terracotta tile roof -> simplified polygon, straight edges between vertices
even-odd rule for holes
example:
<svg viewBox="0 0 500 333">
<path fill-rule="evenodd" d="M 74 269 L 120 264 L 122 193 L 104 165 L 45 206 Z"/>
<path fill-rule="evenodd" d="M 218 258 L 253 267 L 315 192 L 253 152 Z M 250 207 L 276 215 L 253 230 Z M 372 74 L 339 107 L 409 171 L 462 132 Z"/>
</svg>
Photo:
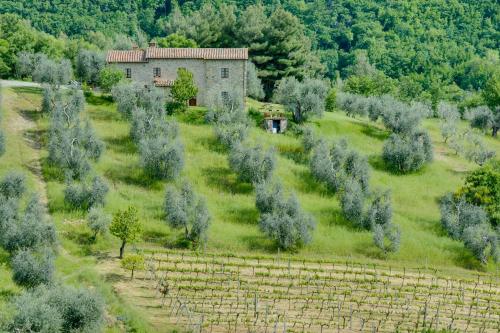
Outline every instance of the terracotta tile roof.
<svg viewBox="0 0 500 333">
<path fill-rule="evenodd" d="M 195 59 L 218 60 L 248 60 L 248 49 L 244 48 L 165 48 L 149 47 L 145 50 L 117 51 L 109 51 L 106 59 L 108 63 L 117 62 L 145 62 L 150 59 Z"/>
<path fill-rule="evenodd" d="M 170 80 L 166 79 L 155 78 L 154 81 L 154 85 L 158 87 L 169 87 L 173 86 L 174 82 L 174 80 Z"/>
<path fill-rule="evenodd" d="M 146 61 L 144 57 L 144 50 L 140 50 L 139 49 L 135 50 L 128 50 L 124 51 L 118 50 L 114 50 L 108 51 L 107 55 L 106 60 L 108 63 L 117 62 L 129 62 L 127 63 L 136 62 L 144 62 Z"/>
</svg>

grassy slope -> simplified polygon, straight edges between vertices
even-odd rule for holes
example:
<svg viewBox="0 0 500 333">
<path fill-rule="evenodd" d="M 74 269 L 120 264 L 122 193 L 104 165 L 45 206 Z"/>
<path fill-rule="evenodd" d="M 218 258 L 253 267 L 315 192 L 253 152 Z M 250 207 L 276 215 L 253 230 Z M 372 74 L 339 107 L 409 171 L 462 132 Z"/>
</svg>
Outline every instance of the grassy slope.
<svg viewBox="0 0 500 333">
<path fill-rule="evenodd" d="M 44 184 L 37 165 L 40 155 L 44 156 L 46 152 L 37 150 L 33 143 L 39 132 L 43 133 L 47 120 L 39 117 L 36 111 L 39 107 L 41 98 L 39 89 L 29 88 L 15 88 L 13 89 L 3 89 L 2 116 L 1 128 L 5 131 L 7 139 L 6 154 L 0 158 L 0 177 L 12 170 L 23 172 L 26 176 L 29 191 L 37 191 L 43 199 Z M 84 285 L 97 289 L 101 295 L 105 298 L 107 306 L 107 327 L 106 332 L 118 332 L 133 328 L 138 332 L 151 332 L 151 327 L 142 319 L 143 315 L 126 305 L 121 298 L 114 293 L 110 284 L 104 282 L 95 270 L 96 258 L 92 256 L 75 256 L 76 251 L 67 251 L 75 247 L 71 239 L 62 226 L 68 223 L 75 227 L 79 225 L 74 221 L 70 222 L 65 218 L 55 219 L 60 242 L 62 246 L 56 263 L 58 277 L 66 283 L 77 286 Z M 0 325 L 12 310 L 8 303 L 9 298 L 23 291 L 12 282 L 8 265 L 9 259 L 8 254 L 0 250 Z M 48 185 L 48 194 L 49 202 L 53 201 L 54 187 Z M 117 321 L 115 317 L 120 317 L 124 321 Z M 39 127 L 32 121 L 38 121 Z"/>
<path fill-rule="evenodd" d="M 326 114 L 324 118 L 313 122 L 317 132 L 332 140 L 345 136 L 352 146 L 368 156 L 373 167 L 372 186 L 392 189 L 396 223 L 401 226 L 403 235 L 401 252 L 385 259 L 392 266 L 430 266 L 442 268 L 459 273 L 462 268 L 475 268 L 475 262 L 461 244 L 446 237 L 440 228 L 437 198 L 447 191 L 453 190 L 462 183 L 465 172 L 475 166 L 452 154 L 441 142 L 437 121 L 428 119 L 424 124 L 430 131 L 436 144 L 436 161 L 417 174 L 397 176 L 384 171 L 379 157 L 387 131 L 364 120 L 352 119 L 339 112 Z M 189 109 L 186 115 L 178 116 L 182 137 L 186 150 L 186 165 L 183 175 L 193 183 L 197 191 L 205 196 L 213 218 L 206 250 L 245 253 L 275 253 L 275 247 L 260 232 L 257 224 L 258 214 L 254 206 L 254 192 L 250 185 L 238 183 L 235 175 L 228 169 L 227 154 L 215 141 L 211 127 L 203 123 L 203 109 Z M 105 209 L 111 213 L 130 204 L 139 207 L 142 220 L 145 226 L 144 245 L 174 245 L 178 232 L 169 229 L 162 220 L 162 207 L 165 182 L 145 181 L 140 167 L 136 148 L 128 137 L 129 125 L 119 116 L 114 105 L 101 98 L 88 99 L 87 111 L 99 136 L 106 142 L 107 150 L 96 166 L 97 172 L 105 176 L 110 186 Z M 353 229 L 341 216 L 337 199 L 312 180 L 306 163 L 302 161 L 299 140 L 290 135 L 271 135 L 256 127 L 251 130 L 250 143 L 276 147 L 278 154 L 278 176 L 288 189 L 296 192 L 304 208 L 315 216 L 318 222 L 313 242 L 298 253 L 296 257 L 334 258 L 349 257 L 359 261 L 382 260 L 380 253 L 373 247 L 370 233 Z M 119 243 L 111 236 L 100 238 L 96 244 L 89 243 L 89 233 L 84 224 L 84 213 L 67 210 L 63 201 L 63 181 L 54 177 L 50 167 L 43 163 L 49 201 L 49 208 L 58 229 L 63 250 L 58 260 L 58 272 L 66 282 L 96 285 L 105 295 L 112 313 L 127 316 L 139 330 L 147 330 L 147 326 L 114 295 L 109 285 L 99 278 L 95 270 L 101 256 L 116 255 Z M 13 132 L 11 118 L 19 114 L 21 110 L 32 110 L 40 101 L 39 93 L 23 89 L 9 89 L 4 102 L 7 110 L 2 126 L 7 130 L 9 150 L 18 152 L 0 158 L 0 175 L 13 168 L 23 168 L 30 176 L 30 186 L 34 189 L 37 183 L 26 162 L 34 158 L 34 150 L 27 146 L 20 132 Z M 10 280 L 8 271 L 3 265 L 0 269 L 1 294 L 8 295 L 18 291 Z M 35 117 L 45 144 L 48 122 L 46 118 L 36 118 L 36 114 L 28 112 L 27 116 Z M 497 140 L 486 138 L 487 142 L 500 154 L 500 145 Z M 45 148 L 41 153 L 43 162 L 47 154 Z M 495 268 L 491 263 L 488 269 L 492 272 Z M 250 101 L 251 105 L 259 107 L 258 103 Z"/>
<path fill-rule="evenodd" d="M 366 121 L 348 118 L 342 113 L 328 113 L 324 118 L 313 122 L 319 134 L 330 139 L 347 138 L 352 146 L 368 156 L 373 167 L 372 187 L 391 188 L 394 197 L 395 223 L 401 226 L 403 235 L 401 252 L 386 259 L 397 265 L 476 268 L 475 262 L 461 244 L 444 235 L 439 225 L 439 215 L 437 199 L 447 191 L 455 190 L 462 182 L 466 171 L 475 167 L 462 158 L 454 155 L 441 141 L 437 120 L 429 120 L 425 122 L 436 144 L 435 162 L 413 175 L 397 176 L 385 171 L 380 160 L 382 144 L 388 133 L 381 128 Z M 196 189 L 207 198 L 208 206 L 213 217 L 207 249 L 221 251 L 250 252 L 275 252 L 275 247 L 259 232 L 257 224 L 258 214 L 254 206 L 254 193 L 250 185 L 239 183 L 227 165 L 227 153 L 216 143 L 210 126 L 203 124 L 203 110 L 191 109 L 188 114 L 177 117 L 180 122 L 181 134 L 186 150 L 186 165 L 183 175 L 193 183 Z M 286 188 L 297 193 L 304 208 L 316 217 L 318 224 L 312 244 L 302 249 L 297 256 L 329 257 L 348 256 L 361 260 L 380 259 L 382 255 L 373 247 L 370 233 L 354 229 L 341 216 L 337 200 L 311 179 L 307 164 L 301 161 L 300 142 L 291 135 L 271 135 L 256 127 L 251 130 L 250 143 L 276 147 L 279 153 L 277 175 L 284 183 Z M 99 134 L 106 142 L 108 149 L 97 168 L 110 182 L 112 190 L 109 196 L 107 208 L 112 211 L 130 204 L 139 207 L 146 229 L 145 238 L 160 245 L 170 245 L 175 242 L 176 232 L 172 232 L 162 221 L 162 205 L 165 182 L 145 182 L 139 165 L 136 148 L 128 138 L 129 125 L 119 117 L 113 104 L 95 98 L 87 109 Z M 500 154 L 500 145 L 497 140 L 487 138 L 489 144 Z M 58 205 L 63 205 L 60 197 Z M 260 104 L 251 102 L 255 107 Z"/>
</svg>

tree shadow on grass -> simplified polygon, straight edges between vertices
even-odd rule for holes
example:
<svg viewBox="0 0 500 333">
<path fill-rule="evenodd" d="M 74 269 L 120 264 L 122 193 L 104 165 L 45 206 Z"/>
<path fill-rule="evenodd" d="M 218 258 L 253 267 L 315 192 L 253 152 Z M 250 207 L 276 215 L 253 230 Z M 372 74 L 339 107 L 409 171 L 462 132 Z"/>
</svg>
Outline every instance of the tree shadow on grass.
<svg viewBox="0 0 500 333">
<path fill-rule="evenodd" d="M 42 170 L 44 176 L 44 180 L 48 182 L 48 181 L 63 182 L 65 181 L 65 176 L 64 171 L 60 168 L 51 164 L 48 159 L 49 158 L 45 157 L 40 159 Z"/>
<path fill-rule="evenodd" d="M 326 220 L 329 226 L 340 226 L 345 228 L 351 231 L 355 232 L 364 231 L 352 222 L 348 220 L 343 216 L 342 211 L 338 208 L 332 208 L 331 207 L 317 211 L 315 215 L 319 216 L 323 216 L 322 220 Z M 334 200 L 333 198 L 332 196 L 332 200 Z"/>
<path fill-rule="evenodd" d="M 308 162 L 308 157 L 305 153 L 302 147 L 294 145 L 278 145 L 277 148 L 278 151 L 282 156 L 291 160 L 298 164 L 306 165 Z"/>
<path fill-rule="evenodd" d="M 106 109 L 99 109 L 97 110 L 93 110 L 89 112 L 88 113 L 91 119 L 95 121 L 110 122 L 122 123 L 126 123 L 126 120 L 117 112 L 113 112 Z"/>
<path fill-rule="evenodd" d="M 453 259 L 455 263 L 459 266 L 469 270 L 473 270 L 482 272 L 486 272 L 486 267 L 481 264 L 473 255 L 470 250 L 466 249 L 463 245 L 452 245 L 450 251 L 455 254 Z"/>
<path fill-rule="evenodd" d="M 45 117 L 47 115 L 36 109 L 22 109 L 24 110 L 20 110 L 19 113 L 23 119 L 35 122 L 39 121 L 40 119 Z"/>
<path fill-rule="evenodd" d="M 242 208 L 240 209 L 232 209 L 226 212 L 225 216 L 226 216 L 228 221 L 240 224 L 255 225 L 258 223 L 259 217 L 259 213 L 257 209 L 255 208 Z"/>
<path fill-rule="evenodd" d="M 206 137 L 200 138 L 196 140 L 196 144 L 200 145 L 200 146 L 204 147 L 210 151 L 221 154 L 225 154 L 229 152 L 229 149 L 220 143 L 219 142 L 215 137 L 211 136 L 210 137 Z"/>
<path fill-rule="evenodd" d="M 85 96 L 85 98 L 86 102 L 90 105 L 102 106 L 103 105 L 110 105 L 114 102 L 112 96 L 108 95 L 100 95 L 90 94 Z"/>
<path fill-rule="evenodd" d="M 240 237 L 241 241 L 245 243 L 248 249 L 253 251 L 256 250 L 262 251 L 268 253 L 275 253 L 279 250 L 277 244 L 263 235 L 245 235 Z"/>
<path fill-rule="evenodd" d="M 299 179 L 299 185 L 296 189 L 302 193 L 319 193 L 323 195 L 328 195 L 330 194 L 324 185 L 315 180 L 309 170 L 294 170 L 293 172 L 297 179 Z"/>
<path fill-rule="evenodd" d="M 124 281 L 130 281 L 130 277 L 115 273 L 108 273 L 104 275 L 104 280 L 109 283 L 114 283 Z"/>
<path fill-rule="evenodd" d="M 103 175 L 113 183 L 118 182 L 122 182 L 129 185 L 139 186 L 140 187 L 149 189 L 160 190 L 163 188 L 163 184 L 164 180 L 153 178 L 147 174 L 140 168 L 136 166 L 132 165 L 123 165 L 107 169 Z"/>
<path fill-rule="evenodd" d="M 131 138 L 127 135 L 126 136 L 116 137 L 106 137 L 104 140 L 106 144 L 106 148 L 113 151 L 117 153 L 128 154 L 132 155 L 133 154 L 137 153 L 138 150 L 136 145 Z"/>
<path fill-rule="evenodd" d="M 11 89 L 17 93 L 28 94 L 33 94 L 40 95 L 42 91 L 42 88 L 38 87 L 12 87 Z"/>
<path fill-rule="evenodd" d="M 205 116 L 206 114 L 206 110 L 201 108 L 188 108 L 188 109 L 175 115 L 175 118 L 180 122 L 193 125 L 206 125 Z"/>
<path fill-rule="evenodd" d="M 156 230 L 144 230 L 142 234 L 142 239 L 147 242 L 151 243 L 160 244 L 167 244 L 171 239 L 171 235 L 167 232 L 155 229 Z"/>
<path fill-rule="evenodd" d="M 372 259 L 382 260 L 386 260 L 390 254 L 391 253 L 386 253 L 374 245 L 373 241 L 369 242 L 370 243 L 364 242 L 362 242 L 358 244 L 355 248 L 356 253 L 358 253 Z"/>
<path fill-rule="evenodd" d="M 229 169 L 222 167 L 210 167 L 202 169 L 202 174 L 205 178 L 208 185 L 212 186 L 222 191 L 233 194 L 248 194 L 252 192 L 253 188 L 251 184 L 247 183 L 243 183 L 239 182 Z"/>
<path fill-rule="evenodd" d="M 366 135 L 377 140 L 382 141 L 386 140 L 389 136 L 390 135 L 388 131 L 379 128 L 368 123 L 359 123 L 358 125 L 362 128 L 361 132 Z"/>
</svg>

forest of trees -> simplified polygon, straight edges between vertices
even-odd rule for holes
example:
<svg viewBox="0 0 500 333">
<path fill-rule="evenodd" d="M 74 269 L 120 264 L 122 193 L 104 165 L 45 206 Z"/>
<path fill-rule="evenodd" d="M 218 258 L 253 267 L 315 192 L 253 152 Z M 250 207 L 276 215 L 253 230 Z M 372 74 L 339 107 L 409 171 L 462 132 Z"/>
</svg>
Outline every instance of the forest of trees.
<svg viewBox="0 0 500 333">
<path fill-rule="evenodd" d="M 73 40 L 63 38 L 44 43 L 50 36 L 38 35 L 40 42 L 12 45 L 12 26 L 23 25 L 9 17 L 0 19 L 0 75 L 12 74 L 13 55 L 29 46 L 38 52 L 41 47 L 55 56 L 65 56 L 74 60 L 73 50 L 89 42 L 101 49 L 112 47 L 125 48 L 131 45 L 131 39 L 140 46 L 152 38 L 161 38 L 175 33 L 186 37 L 201 47 L 249 47 L 252 61 L 257 65 L 267 93 L 274 87 L 274 83 L 282 77 L 292 75 L 298 77 L 324 75 L 332 80 L 354 76 L 349 85 L 359 92 L 375 93 L 369 88 L 375 82 L 382 83 L 382 93 L 392 92 L 404 98 L 447 99 L 458 101 L 468 98 L 461 90 L 481 90 L 498 66 L 499 32 L 500 9 L 495 0 L 479 1 L 466 0 L 458 1 L 435 0 L 431 1 L 392 2 L 343 0 L 333 2 L 329 0 L 307 1 L 302 0 L 262 1 L 251 0 L 234 2 L 227 0 L 216 1 L 200 0 L 187 1 L 163 0 L 119 1 L 114 0 L 84 1 L 65 0 L 56 4 L 39 0 L 0 0 L 0 14 L 12 13 L 30 21 L 34 28 L 58 37 L 70 36 Z M 371 63 L 371 68 L 360 64 Z"/>
</svg>

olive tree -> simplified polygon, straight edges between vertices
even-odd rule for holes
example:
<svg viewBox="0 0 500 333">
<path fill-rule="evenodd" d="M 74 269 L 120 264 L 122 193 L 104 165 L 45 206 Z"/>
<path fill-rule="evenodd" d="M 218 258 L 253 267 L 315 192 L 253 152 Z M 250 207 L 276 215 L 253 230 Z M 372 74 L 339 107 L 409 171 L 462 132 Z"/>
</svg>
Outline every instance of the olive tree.
<svg viewBox="0 0 500 333">
<path fill-rule="evenodd" d="M 119 258 L 122 259 L 124 254 L 125 247 L 127 243 L 132 242 L 139 238 L 142 231 L 142 227 L 139 221 L 137 210 L 136 208 L 130 206 L 126 210 L 122 210 L 118 211 L 113 215 L 113 219 L 109 229 L 111 234 L 115 236 L 121 240 L 120 253 Z"/>
<path fill-rule="evenodd" d="M 164 208 L 166 222 L 173 228 L 179 228 L 184 230 L 184 238 L 192 242 L 196 245 L 205 244 L 207 237 L 207 233 L 210 222 L 210 216 L 204 199 L 195 194 L 191 186 L 188 182 L 184 182 L 179 190 L 172 186 L 167 187 Z"/>
<path fill-rule="evenodd" d="M 308 154 L 314 149 L 319 142 L 319 141 L 316 137 L 312 128 L 310 127 L 304 127 L 302 133 L 302 146 L 305 153 Z"/>
<path fill-rule="evenodd" d="M 432 143 L 429 134 L 425 131 L 415 131 L 414 133 L 408 136 L 404 136 L 394 133 L 385 141 L 382 156 L 385 163 L 390 170 L 400 173 L 406 173 L 418 170 L 423 167 L 424 164 L 432 161 L 433 157 L 433 152 Z"/>
<path fill-rule="evenodd" d="M 286 250 L 292 250 L 310 242 L 312 238 L 312 233 L 315 228 L 315 222 L 311 216 L 303 211 L 295 195 L 291 195 L 287 200 L 276 201 L 274 206 L 270 212 L 266 212 L 261 214 L 259 222 L 260 229 L 271 239 L 275 241 L 279 248 Z"/>
<path fill-rule="evenodd" d="M 438 115 L 440 119 L 440 125 L 441 135 L 445 143 L 452 137 L 457 135 L 458 127 L 458 122 L 460 119 L 460 114 L 456 106 L 447 103 L 441 102 L 438 105 Z"/>
<path fill-rule="evenodd" d="M 19 250 L 14 256 L 11 261 L 12 273 L 14 282 L 21 286 L 28 288 L 33 288 L 43 284 L 47 285 L 53 282 L 54 268 L 54 257 L 51 249 L 43 248 L 42 250 L 36 251 L 28 249 L 24 250 Z"/>
<path fill-rule="evenodd" d="M 283 104 L 288 111 L 292 112 L 293 120 L 298 123 L 301 123 L 307 120 L 311 115 L 322 116 L 325 109 L 325 102 L 328 91 L 328 86 L 322 80 L 306 78 L 301 82 L 293 77 L 285 77 L 278 82 L 273 97 L 274 101 L 278 103 Z"/>
<path fill-rule="evenodd" d="M 256 207 L 261 214 L 272 213 L 274 208 L 281 202 L 285 201 L 284 191 L 283 187 L 281 183 L 273 183 L 270 181 L 266 182 L 257 183 L 255 187 L 256 195 Z"/>
<path fill-rule="evenodd" d="M 496 151 L 489 149 L 479 135 L 471 131 L 464 134 L 463 151 L 465 155 L 466 159 L 477 164 L 481 166 L 496 156 Z"/>
<path fill-rule="evenodd" d="M 240 181 L 255 184 L 269 180 L 271 177 L 275 168 L 276 161 L 274 149 L 270 149 L 266 151 L 260 146 L 252 147 L 245 147 L 241 145 L 237 145 L 231 149 L 229 156 L 229 164 L 232 170 L 237 173 Z"/>
<path fill-rule="evenodd" d="M 140 141 L 139 148 L 141 164 L 146 174 L 152 178 L 173 180 L 180 174 L 184 165 L 184 150 L 183 146 L 178 139 L 176 140 L 161 136 L 162 137 L 156 137 L 146 138 Z"/>
<path fill-rule="evenodd" d="M 83 82 L 95 85 L 99 83 L 100 71 L 104 68 L 105 64 L 105 55 L 103 52 L 80 49 L 78 52 L 76 59 L 76 76 Z"/>
<path fill-rule="evenodd" d="M 108 186 L 101 177 L 95 176 L 90 180 L 85 180 L 78 182 L 68 181 L 68 182 L 64 191 L 64 200 L 71 208 L 87 210 L 93 207 L 99 206 L 103 206 L 105 202 L 105 196 L 109 190 Z"/>
<path fill-rule="evenodd" d="M 466 114 L 466 118 L 470 121 L 470 125 L 472 128 L 476 128 L 481 130 L 485 132 L 490 129 L 493 125 L 494 121 L 494 116 L 491 110 L 486 106 L 479 106 L 469 110 Z"/>
<path fill-rule="evenodd" d="M 62 85 L 68 84 L 72 78 L 73 72 L 71 62 L 67 59 L 63 59 L 59 62 L 49 59 L 44 55 L 38 55 L 33 67 L 32 76 L 33 81 L 41 83 L 45 83 L 49 84 L 57 89 Z"/>
<path fill-rule="evenodd" d="M 140 88 L 136 85 L 124 82 L 122 82 L 117 84 L 112 87 L 111 92 L 113 99 L 116 103 L 118 112 L 127 119 L 131 119 L 134 110 L 137 106 L 138 100 L 138 91 Z"/>
<path fill-rule="evenodd" d="M 87 224 L 92 233 L 92 238 L 95 242 L 98 234 L 105 235 L 109 230 L 109 226 L 111 222 L 111 216 L 105 213 L 102 208 L 92 207 L 89 211 L 87 218 Z"/>
<path fill-rule="evenodd" d="M 209 97 L 209 110 L 206 116 L 206 122 L 213 124 L 216 138 L 221 144 L 227 148 L 230 148 L 242 142 L 247 137 L 250 124 L 247 114 L 242 103 L 242 98 L 237 90 L 233 90 L 228 92 L 227 96 L 223 97 L 222 95 L 212 92 Z"/>
<path fill-rule="evenodd" d="M 25 175 L 22 173 L 14 171 L 10 171 L 12 172 L 7 173 L 4 177 L 0 182 L 0 195 L 7 199 L 12 198 L 19 198 L 25 193 L 26 189 L 25 179 Z"/>
</svg>

